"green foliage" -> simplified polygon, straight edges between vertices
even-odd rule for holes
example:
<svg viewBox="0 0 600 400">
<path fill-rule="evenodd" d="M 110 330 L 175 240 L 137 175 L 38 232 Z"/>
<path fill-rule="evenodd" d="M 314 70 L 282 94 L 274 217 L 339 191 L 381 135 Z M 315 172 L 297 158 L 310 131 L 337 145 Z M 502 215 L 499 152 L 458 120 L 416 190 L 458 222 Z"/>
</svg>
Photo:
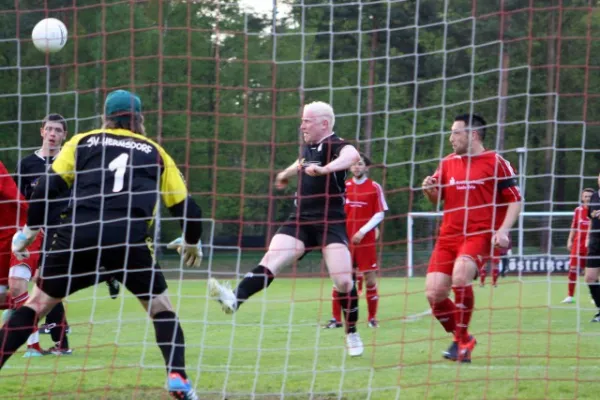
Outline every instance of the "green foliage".
<svg viewBox="0 0 600 400">
<path fill-rule="evenodd" d="M 65 2 L 28 0 L 8 3 L 0 15 L 0 75 L 4 97 L 0 97 L 2 161 L 12 170 L 20 157 L 39 145 L 38 123 L 49 110 L 68 116 L 70 133 L 97 127 L 105 94 L 113 88 L 133 88 L 143 99 L 149 134 L 167 147 L 180 166 L 206 215 L 218 220 L 216 235 L 266 234 L 265 223 L 279 221 L 290 211 L 292 189 L 280 194 L 271 186 L 275 171 L 292 163 L 298 152 L 298 119 L 301 103 L 319 99 L 331 102 L 337 111 L 336 132 L 363 149 L 370 138 L 372 159 L 383 168 L 373 168 L 372 175 L 384 184 L 391 209 L 384 240 L 394 243 L 405 237 L 406 212 L 431 210 L 418 191 L 420 180 L 435 169 L 438 159 L 450 151 L 444 135 L 454 114 L 472 109 L 484 114 L 493 126 L 487 143 L 492 149 L 499 145 L 508 159 L 517 164 L 516 147 L 528 147 L 526 164 L 528 209 L 549 209 L 551 202 L 564 203 L 553 208 L 573 208 L 579 188 L 592 185 L 600 161 L 581 150 L 600 147 L 599 121 L 600 109 L 594 106 L 600 80 L 588 67 L 596 67 L 599 42 L 585 37 L 598 37 L 599 12 L 586 9 L 522 9 L 521 2 L 478 2 L 474 17 L 472 0 L 440 1 L 367 2 L 330 5 L 325 1 L 288 0 L 294 11 L 274 25 L 270 17 L 245 14 L 233 0 L 221 3 L 172 1 L 131 2 L 79 0 L 76 9 L 63 7 Z M 28 39 L 33 25 L 44 16 L 44 7 L 67 24 L 71 37 L 64 50 L 48 57 L 34 49 Z M 507 100 L 499 102 L 503 54 L 507 62 Z M 173 236 L 178 228 L 166 224 L 163 234 Z M 500 108 L 505 107 L 505 121 L 501 121 Z M 368 114 L 373 127 L 367 132 Z"/>
</svg>

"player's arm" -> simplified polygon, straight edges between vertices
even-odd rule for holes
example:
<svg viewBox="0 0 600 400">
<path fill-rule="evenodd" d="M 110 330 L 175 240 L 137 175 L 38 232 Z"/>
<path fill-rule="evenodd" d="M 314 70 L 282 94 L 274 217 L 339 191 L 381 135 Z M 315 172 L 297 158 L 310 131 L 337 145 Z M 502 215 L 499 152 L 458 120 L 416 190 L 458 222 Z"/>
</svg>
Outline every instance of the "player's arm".
<svg viewBox="0 0 600 400">
<path fill-rule="evenodd" d="M 375 193 L 370 198 L 372 206 L 373 215 L 354 235 L 351 239 L 354 244 L 359 244 L 367 233 L 372 230 L 377 228 L 377 227 L 383 220 L 386 212 L 388 208 L 383 191 L 380 185 L 374 182 Z M 376 231 L 376 239 L 378 239 L 378 235 Z"/>
<path fill-rule="evenodd" d="M 497 230 L 493 237 L 493 242 L 495 246 L 506 248 L 509 244 L 509 232 L 518 219 L 522 208 L 522 199 L 514 170 L 507 161 L 500 157 L 499 156 L 497 176 L 498 180 L 497 188 L 503 203 L 508 204 L 505 217 L 501 225 Z"/>
<path fill-rule="evenodd" d="M 588 229 L 585 242 L 585 247 L 588 248 L 589 248 L 590 235 L 591 235 L 592 229 L 592 221 L 591 221 L 595 216 L 595 215 L 590 205 L 588 205 L 588 218 L 590 219 L 590 223 L 588 225 Z"/>
<path fill-rule="evenodd" d="M 577 208 L 573 217 L 571 227 L 568 238 L 567 243 L 567 249 L 570 251 L 572 247 L 574 236 L 575 238 L 577 224 L 579 215 L 578 216 L 579 211 Z"/>
<path fill-rule="evenodd" d="M 333 150 L 337 153 L 337 157 L 326 165 L 325 166 L 311 165 L 305 169 L 305 173 L 311 176 L 319 176 L 341 171 L 346 171 L 354 164 L 360 160 L 360 155 L 354 146 L 342 142 L 342 146 L 338 147 L 339 150 Z"/>
<path fill-rule="evenodd" d="M 161 177 L 161 191 L 163 203 L 169 210 L 170 214 L 178 220 L 181 226 L 183 232 L 183 236 L 168 244 L 168 248 L 176 249 L 180 254 L 183 253 L 184 262 L 188 266 L 199 267 L 203 256 L 201 238 L 203 232 L 201 219 L 202 217 L 202 211 L 200 207 L 189 194 L 184 180 L 181 173 L 172 159 L 163 149 L 160 150 L 163 163 L 163 171 Z"/>
<path fill-rule="evenodd" d="M 429 201 L 435 206 L 437 206 L 438 202 L 443 199 L 440 196 L 440 181 L 441 171 L 442 165 L 440 165 L 432 176 L 428 176 L 423 180 L 422 185 L 422 189 L 424 194 Z"/>
<path fill-rule="evenodd" d="M 284 189 L 289 182 L 289 178 L 293 176 L 297 175 L 299 166 L 299 160 L 296 160 L 295 162 L 285 169 L 277 174 L 275 184 L 278 189 Z"/>
</svg>

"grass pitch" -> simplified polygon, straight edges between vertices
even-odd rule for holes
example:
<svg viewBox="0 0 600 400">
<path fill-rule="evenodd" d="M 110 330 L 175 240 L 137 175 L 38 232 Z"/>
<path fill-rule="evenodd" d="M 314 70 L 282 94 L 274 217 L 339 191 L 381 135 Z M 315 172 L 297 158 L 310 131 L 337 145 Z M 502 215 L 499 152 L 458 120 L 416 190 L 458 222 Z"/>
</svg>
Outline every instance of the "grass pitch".
<svg viewBox="0 0 600 400">
<path fill-rule="evenodd" d="M 475 288 L 476 311 L 472 323 L 472 331 L 478 341 L 471 365 L 460 365 L 443 360 L 441 354 L 451 340 L 429 314 L 423 292 L 424 278 L 382 278 L 380 285 L 380 329 L 369 329 L 366 324 L 366 302 L 362 297 L 359 331 L 365 344 L 365 354 L 358 359 L 345 356 L 343 330 L 325 330 L 320 327 L 330 316 L 330 281 L 326 279 L 277 279 L 270 288 L 246 303 L 234 317 L 223 314 L 217 304 L 206 300 L 206 284 L 201 280 L 170 281 L 171 298 L 179 313 L 186 336 L 188 373 L 202 399 L 507 399 L 598 399 L 597 378 L 600 372 L 599 342 L 600 324 L 588 323 L 594 313 L 585 285 L 579 285 L 578 304 L 560 305 L 566 293 L 566 276 L 515 278 L 501 278 L 499 288 Z M 153 326 L 133 297 L 127 294 L 110 301 L 104 284 L 76 294 L 69 299 L 67 313 L 73 332 L 70 337 L 73 356 L 22 359 L 22 349 L 11 358 L 0 374 L 0 399 L 166 399 L 164 362 L 155 343 Z M 42 347 L 51 346 L 49 336 L 42 335 Z"/>
</svg>

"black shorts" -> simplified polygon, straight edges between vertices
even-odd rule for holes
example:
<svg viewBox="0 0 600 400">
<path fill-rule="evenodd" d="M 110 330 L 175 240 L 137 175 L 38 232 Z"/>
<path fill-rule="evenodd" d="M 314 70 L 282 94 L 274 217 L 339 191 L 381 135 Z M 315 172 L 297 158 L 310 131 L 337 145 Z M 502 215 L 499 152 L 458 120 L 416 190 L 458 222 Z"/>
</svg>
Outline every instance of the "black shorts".
<svg viewBox="0 0 600 400">
<path fill-rule="evenodd" d="M 335 243 L 340 243 L 348 246 L 349 241 L 347 236 L 345 222 L 343 218 L 337 218 L 328 220 L 323 217 L 320 218 L 291 215 L 278 230 L 276 234 L 284 234 L 295 238 L 303 242 L 307 251 L 316 248 L 320 248 Z"/>
<path fill-rule="evenodd" d="M 83 225 L 75 227 L 66 224 L 58 228 L 52 237 L 50 250 L 46 253 L 41 267 L 37 286 L 50 296 L 56 298 L 63 298 L 77 291 L 90 287 L 113 277 L 124 284 L 128 290 L 142 300 L 147 300 L 164 292 L 167 288 L 166 280 L 155 260 L 152 241 L 145 233 L 133 232 L 122 222 L 105 222 L 101 229 L 100 224 Z M 129 233 L 129 239 L 125 236 Z"/>
<path fill-rule="evenodd" d="M 586 266 L 588 268 L 600 268 L 600 241 L 590 241 L 588 249 L 587 259 Z"/>
</svg>

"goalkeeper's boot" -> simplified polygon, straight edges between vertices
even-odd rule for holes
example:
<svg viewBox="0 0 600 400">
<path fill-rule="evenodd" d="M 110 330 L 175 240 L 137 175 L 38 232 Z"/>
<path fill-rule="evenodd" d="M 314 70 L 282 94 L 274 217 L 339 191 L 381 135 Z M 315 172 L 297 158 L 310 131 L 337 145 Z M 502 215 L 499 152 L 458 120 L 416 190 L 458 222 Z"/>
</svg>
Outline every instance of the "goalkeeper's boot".
<svg viewBox="0 0 600 400">
<path fill-rule="evenodd" d="M 185 379 L 178 373 L 170 373 L 168 379 L 168 390 L 170 394 L 174 399 L 183 400 L 199 400 L 199 399 L 191 385 L 190 380 Z"/>
<path fill-rule="evenodd" d="M 27 345 L 26 351 L 25 352 L 23 356 L 24 358 L 39 357 L 43 356 L 46 354 L 45 353 L 41 348 L 39 344 L 40 343 L 36 343 L 32 345 Z"/>
<path fill-rule="evenodd" d="M 335 319 L 332 319 L 328 321 L 329 322 L 322 327 L 325 329 L 332 329 L 339 328 L 343 327 L 343 324 Z"/>
<path fill-rule="evenodd" d="M 471 354 L 475 347 L 477 343 L 476 339 L 472 336 L 469 336 L 466 342 L 461 343 L 460 341 L 458 344 L 458 357 L 456 361 L 464 363 L 471 363 Z"/>
<path fill-rule="evenodd" d="M 221 305 L 223 311 L 228 314 L 233 314 L 237 309 L 237 299 L 229 284 L 230 283 L 220 284 L 215 278 L 210 278 L 208 282 L 209 293 L 212 298 L 217 300 Z"/>
<path fill-rule="evenodd" d="M 360 356 L 363 354 L 364 348 L 363 343 L 358 332 L 353 332 L 355 333 L 350 333 L 346 335 L 346 343 L 348 355 L 352 357 Z"/>
<path fill-rule="evenodd" d="M 598 312 L 593 318 L 590 322 L 600 322 L 600 312 Z"/>
<path fill-rule="evenodd" d="M 64 355 L 72 355 L 73 351 L 72 349 L 68 348 L 60 348 L 58 344 L 44 351 L 44 354 L 49 355 L 55 355 L 59 356 Z"/>
<path fill-rule="evenodd" d="M 110 298 L 114 300 L 118 297 L 120 289 L 120 285 L 118 281 L 116 279 L 112 278 L 106 281 L 106 282 L 109 292 Z"/>
</svg>

